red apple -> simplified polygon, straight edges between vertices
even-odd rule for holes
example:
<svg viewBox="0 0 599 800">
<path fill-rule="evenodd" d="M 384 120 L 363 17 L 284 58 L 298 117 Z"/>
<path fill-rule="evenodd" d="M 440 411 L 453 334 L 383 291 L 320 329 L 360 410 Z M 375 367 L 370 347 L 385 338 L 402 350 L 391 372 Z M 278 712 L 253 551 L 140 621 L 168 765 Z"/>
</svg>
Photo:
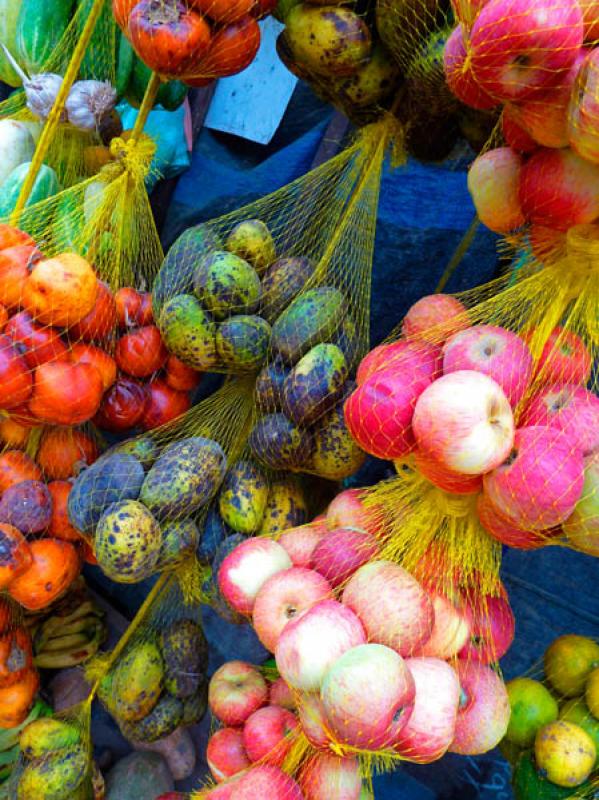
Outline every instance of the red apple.
<svg viewBox="0 0 599 800">
<path fill-rule="evenodd" d="M 229 777 L 236 774 L 250 766 L 250 761 L 244 747 L 242 732 L 234 728 L 223 728 L 216 731 L 210 738 L 207 745 L 206 758 L 208 766 L 213 777 L 219 783 Z"/>
<path fill-rule="evenodd" d="M 394 367 L 415 375 L 433 380 L 441 374 L 441 366 L 442 356 L 440 348 L 432 344 L 410 340 L 401 339 L 391 344 L 381 345 L 373 350 L 362 360 L 357 373 L 357 382 L 360 386 L 368 377 L 384 368 Z"/>
<path fill-rule="evenodd" d="M 278 767 L 268 764 L 254 766 L 234 784 L 229 800 L 304 800 L 302 793 L 295 781 Z"/>
<path fill-rule="evenodd" d="M 253 713 L 268 702 L 268 688 L 266 682 L 256 667 L 248 663 L 240 661 L 230 661 L 221 666 L 214 674 L 210 680 L 208 698 L 210 709 L 215 717 L 228 726 L 234 727 L 242 725 L 248 718 Z"/>
<path fill-rule="evenodd" d="M 267 650 L 274 652 L 281 633 L 290 620 L 294 619 L 321 600 L 333 598 L 332 587 L 322 574 L 314 570 L 297 567 L 293 567 L 275 574 L 264 583 L 256 596 L 253 611 L 253 626 L 258 637 Z"/>
<path fill-rule="evenodd" d="M 481 596 L 470 591 L 464 595 L 465 601 L 471 609 L 472 621 L 469 640 L 459 652 L 459 658 L 485 664 L 496 662 L 505 655 L 513 641 L 515 629 L 515 621 L 514 616 L 506 596 Z"/>
<path fill-rule="evenodd" d="M 570 146 L 584 159 L 595 164 L 599 163 L 599 133 L 597 129 L 599 110 L 599 52 L 596 48 L 585 52 L 586 59 L 578 71 L 574 85 L 567 99 L 567 108 L 565 125 Z"/>
<path fill-rule="evenodd" d="M 512 110 L 514 106 L 508 105 L 504 107 L 502 118 L 502 131 L 504 140 L 516 153 L 527 154 L 534 152 L 538 147 L 537 143 L 516 121 Z"/>
<path fill-rule="evenodd" d="M 293 711 L 296 709 L 296 702 L 295 697 L 290 688 L 283 678 L 280 677 L 271 684 L 269 694 L 269 701 L 271 705 L 275 705 Z"/>
<path fill-rule="evenodd" d="M 405 337 L 432 343 L 441 346 L 447 338 L 470 325 L 469 315 L 464 305 L 456 298 L 450 295 L 442 294 L 435 294 L 423 297 L 410 307 L 404 318 L 402 325 L 402 332 Z"/>
<path fill-rule="evenodd" d="M 250 538 L 239 544 L 223 561 L 218 574 L 218 584 L 223 597 L 234 610 L 242 614 L 251 614 L 256 596 L 261 587 L 272 575 L 292 567 L 291 559 L 284 548 L 275 541 L 265 538 Z"/>
<path fill-rule="evenodd" d="M 275 652 L 277 667 L 281 675 L 291 687 L 305 691 L 315 691 L 320 688 L 325 672 L 346 650 L 364 643 L 366 639 L 363 627 L 356 615 L 347 607 L 333 600 L 325 600 L 313 606 L 298 618 L 287 624 L 280 637 Z"/>
<path fill-rule="evenodd" d="M 313 567 L 330 582 L 330 585 L 336 588 L 346 581 L 358 568 L 378 555 L 378 545 L 376 539 L 369 533 L 351 528 L 338 528 L 327 533 L 316 546 L 312 556 Z"/>
<path fill-rule="evenodd" d="M 523 529 L 541 530 L 558 526 L 570 516 L 582 492 L 584 467 L 582 452 L 573 448 L 571 440 L 562 432 L 548 427 L 534 426 L 517 429 L 511 452 L 503 464 L 484 476 L 483 481 L 484 491 L 491 503 Z"/>
<path fill-rule="evenodd" d="M 557 4 L 551 0 L 511 0 L 507 6 L 505 0 L 489 0 L 482 9 L 472 27 L 469 52 L 472 72 L 480 87 L 493 97 L 502 102 L 522 100 L 560 82 L 574 62 L 583 42 L 582 14 L 577 0 L 563 0 Z"/>
<path fill-rule="evenodd" d="M 498 101 L 487 93 L 478 83 L 472 71 L 471 64 L 467 57 L 467 52 L 464 39 L 465 33 L 462 25 L 458 24 L 452 32 L 446 42 L 443 57 L 443 64 L 446 81 L 449 88 L 456 97 L 469 107 L 482 110 L 494 108 L 498 105 Z"/>
<path fill-rule="evenodd" d="M 599 166 L 587 162 L 576 153 L 568 148 L 558 149 L 541 148 L 531 155 L 522 167 L 520 175 L 519 198 L 524 215 L 530 223 L 563 231 L 575 225 L 593 222 L 599 215 Z"/>
<path fill-rule="evenodd" d="M 305 800 L 360 800 L 362 781 L 359 760 L 355 757 L 342 758 L 330 753 L 318 753 L 309 757 L 302 766 L 298 774 L 298 783 L 303 793 Z"/>
<path fill-rule="evenodd" d="M 589 379 L 592 365 L 592 359 L 589 351 L 580 337 L 570 330 L 558 326 L 544 339 L 542 352 L 537 360 L 535 383 L 554 384 L 570 383 L 577 384 L 586 384 Z M 535 334 L 535 330 L 531 330 L 522 335 L 531 343 Z"/>
<path fill-rule="evenodd" d="M 299 567 L 310 568 L 312 561 L 312 554 L 317 543 L 322 539 L 327 529 L 324 520 L 320 522 L 313 522 L 308 524 L 286 530 L 277 540 L 280 545 L 286 550 L 294 566 Z"/>
<path fill-rule="evenodd" d="M 507 691 L 504 683 L 497 673 L 488 666 L 474 661 L 456 660 L 455 665 L 461 687 L 461 694 L 454 739 L 449 748 L 450 752 L 466 755 L 475 755 L 485 753 L 497 746 L 505 734 L 510 719 L 510 706 Z"/>
<path fill-rule="evenodd" d="M 279 706 L 271 705 L 257 710 L 246 720 L 243 732 L 243 742 L 250 761 L 255 762 L 259 761 L 277 766 L 281 766 L 293 742 L 291 735 L 297 728 L 299 724 L 297 717 L 291 712 Z"/>
<path fill-rule="evenodd" d="M 400 733 L 395 748 L 400 754 L 411 761 L 422 764 L 430 763 L 442 757 L 454 739 L 457 713 L 460 697 L 460 686 L 456 672 L 451 666 L 440 658 L 410 658 L 405 662 L 412 676 L 415 686 L 415 699 L 413 711 L 406 725 Z"/>
<path fill-rule="evenodd" d="M 452 471 L 473 475 L 482 474 L 493 469 L 503 462 L 510 452 L 514 437 L 514 422 L 509 402 L 500 386 L 491 378 L 479 372 L 471 370 L 459 370 L 443 376 L 428 387 L 417 400 L 413 420 L 413 430 L 419 448 Z"/>
<path fill-rule="evenodd" d="M 411 655 L 418 657 L 433 657 L 439 659 L 447 659 L 456 655 L 467 642 L 470 634 L 472 623 L 472 614 L 468 606 L 459 596 L 451 600 L 440 592 L 428 593 L 434 609 L 434 625 L 429 639 L 422 645 L 414 649 Z"/>
<path fill-rule="evenodd" d="M 569 543 L 574 549 L 595 556 L 599 556 L 599 451 L 585 459 L 584 487 L 581 496 L 573 512 L 563 524 L 563 531 L 567 535 Z"/>
<path fill-rule="evenodd" d="M 298 699 L 298 713 L 301 726 L 306 737 L 311 744 L 318 749 L 328 750 L 333 737 L 319 693 L 311 692 L 301 692 Z"/>
<path fill-rule="evenodd" d="M 383 749 L 394 745 L 401 731 L 407 723 L 413 708 L 415 696 L 414 680 L 403 659 L 396 651 L 383 645 L 370 643 L 357 646 L 347 651 L 329 668 L 322 683 L 321 696 L 325 713 L 337 740 L 353 747 L 374 750 Z"/>
<path fill-rule="evenodd" d="M 468 173 L 468 188 L 479 218 L 483 224 L 496 233 L 506 234 L 524 225 L 525 221 L 519 198 L 519 188 L 521 169 L 523 162 L 521 156 L 509 147 L 498 147 L 481 154 L 473 161 Z"/>
<path fill-rule="evenodd" d="M 482 477 L 479 475 L 474 476 L 466 475 L 451 471 L 437 461 L 429 455 L 418 450 L 414 452 L 414 465 L 419 472 L 433 484 L 444 491 L 455 494 L 470 494 L 478 492 L 482 487 Z"/>
<path fill-rule="evenodd" d="M 581 386 L 571 385 L 555 384 L 544 387 L 530 399 L 522 411 L 520 422 L 520 426 L 546 426 L 566 433 L 575 448 L 580 450 L 586 456 L 599 449 L 599 398 Z"/>
<path fill-rule="evenodd" d="M 494 507 L 484 492 L 477 500 L 477 512 L 481 525 L 491 536 L 507 546 L 525 550 L 533 550 L 545 546 L 551 536 L 550 532 L 544 530 L 536 531 L 519 527 L 514 521 L 510 520 Z"/>
<path fill-rule="evenodd" d="M 404 656 L 409 656 L 416 648 L 420 647 L 430 638 L 434 623 L 434 611 L 430 598 L 415 578 L 400 566 L 390 561 L 378 560 L 365 565 L 356 572 L 345 587 L 341 601 L 356 614 L 363 626 L 369 641 L 386 645 Z"/>
<path fill-rule="evenodd" d="M 366 508 L 364 502 L 364 491 L 360 489 L 347 489 L 337 494 L 328 506 L 325 517 L 326 526 L 330 529 L 345 528 L 354 528 L 376 534 L 378 526 L 372 511 Z"/>
<path fill-rule="evenodd" d="M 598 0 L 578 0 L 583 14 L 584 38 L 585 43 L 590 44 L 597 44 L 599 37 L 599 4 Z"/>
</svg>

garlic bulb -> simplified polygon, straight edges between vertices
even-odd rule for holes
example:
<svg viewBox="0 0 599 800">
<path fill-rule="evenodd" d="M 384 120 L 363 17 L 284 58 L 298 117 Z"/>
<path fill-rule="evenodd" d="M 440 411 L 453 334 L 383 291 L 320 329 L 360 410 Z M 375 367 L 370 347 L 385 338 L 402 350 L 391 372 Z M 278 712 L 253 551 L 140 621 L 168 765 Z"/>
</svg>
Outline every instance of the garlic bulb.
<svg viewBox="0 0 599 800">
<path fill-rule="evenodd" d="M 104 117 L 112 112 L 116 103 L 117 96 L 116 91 L 109 82 L 103 82 L 92 80 L 83 80 L 75 83 L 71 89 L 65 105 L 69 123 L 82 130 L 89 131 L 97 130 Z"/>
<path fill-rule="evenodd" d="M 28 76 L 16 61 L 6 46 L 2 42 L 1 47 L 8 61 L 21 79 L 26 97 L 26 105 L 33 115 L 42 120 L 47 118 L 54 104 L 62 83 L 63 78 L 59 75 L 54 73 L 44 73 Z M 62 121 L 67 120 L 64 111 L 61 117 Z"/>
</svg>

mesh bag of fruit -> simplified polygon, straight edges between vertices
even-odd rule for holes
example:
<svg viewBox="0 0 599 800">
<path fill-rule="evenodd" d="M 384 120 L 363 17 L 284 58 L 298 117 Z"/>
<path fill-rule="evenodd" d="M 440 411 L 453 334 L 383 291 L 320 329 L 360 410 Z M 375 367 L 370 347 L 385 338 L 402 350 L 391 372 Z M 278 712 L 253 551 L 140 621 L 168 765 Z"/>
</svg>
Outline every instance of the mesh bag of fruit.
<svg viewBox="0 0 599 800">
<path fill-rule="evenodd" d="M 516 800 L 540 798 L 593 798 L 599 786 L 598 762 L 599 744 L 599 646 L 594 639 L 574 634 L 565 634 L 554 640 L 545 651 L 543 660 L 525 674 L 506 683 L 511 710 L 510 722 L 500 748 L 513 768 L 513 786 Z"/>
</svg>

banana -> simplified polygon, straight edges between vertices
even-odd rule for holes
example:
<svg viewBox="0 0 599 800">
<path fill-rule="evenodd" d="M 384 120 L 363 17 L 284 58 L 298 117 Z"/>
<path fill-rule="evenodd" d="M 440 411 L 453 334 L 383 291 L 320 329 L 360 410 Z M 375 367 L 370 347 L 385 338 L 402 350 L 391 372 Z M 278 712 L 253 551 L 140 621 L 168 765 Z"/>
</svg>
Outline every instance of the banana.
<svg viewBox="0 0 599 800">
<path fill-rule="evenodd" d="M 83 632 L 57 637 L 48 641 L 45 645 L 42 652 L 46 653 L 53 652 L 58 652 L 68 650 L 72 651 L 82 647 L 86 647 L 93 638 L 95 630 L 91 628 Z"/>
<path fill-rule="evenodd" d="M 37 653 L 46 649 L 46 643 L 51 639 L 71 633 L 75 633 L 83 629 L 92 620 L 96 621 L 104 616 L 103 612 L 96 608 L 91 600 L 83 603 L 73 612 L 66 616 L 53 616 L 44 621 L 41 626 L 35 633 L 34 642 L 34 648 Z M 84 627 L 77 627 L 80 622 Z"/>
<path fill-rule="evenodd" d="M 72 644 L 63 649 L 39 652 L 34 658 L 34 663 L 38 668 L 51 669 L 60 669 L 78 665 L 84 662 L 97 652 L 105 636 L 105 626 L 100 622 L 96 627 L 92 638 L 87 637 L 84 645 L 74 647 Z"/>
</svg>

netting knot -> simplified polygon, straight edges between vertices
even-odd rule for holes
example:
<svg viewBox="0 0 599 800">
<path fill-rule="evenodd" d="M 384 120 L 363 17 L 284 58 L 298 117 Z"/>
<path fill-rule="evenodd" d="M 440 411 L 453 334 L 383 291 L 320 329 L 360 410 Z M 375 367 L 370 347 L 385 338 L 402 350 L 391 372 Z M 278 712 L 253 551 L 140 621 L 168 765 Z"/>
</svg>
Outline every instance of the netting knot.
<svg viewBox="0 0 599 800">
<path fill-rule="evenodd" d="M 110 152 L 112 157 L 116 160 L 121 171 L 143 178 L 148 174 L 152 160 L 156 151 L 156 146 L 154 141 L 147 135 L 143 135 L 138 139 L 126 139 L 121 137 L 117 137 L 112 140 L 110 144 Z M 106 165 L 109 167 L 114 165 Z"/>
<path fill-rule="evenodd" d="M 434 496 L 433 500 L 438 510 L 444 515 L 459 518 L 468 516 L 475 508 L 477 499 L 477 494 L 457 494 L 449 493 L 432 486 L 431 491 Z"/>
</svg>

